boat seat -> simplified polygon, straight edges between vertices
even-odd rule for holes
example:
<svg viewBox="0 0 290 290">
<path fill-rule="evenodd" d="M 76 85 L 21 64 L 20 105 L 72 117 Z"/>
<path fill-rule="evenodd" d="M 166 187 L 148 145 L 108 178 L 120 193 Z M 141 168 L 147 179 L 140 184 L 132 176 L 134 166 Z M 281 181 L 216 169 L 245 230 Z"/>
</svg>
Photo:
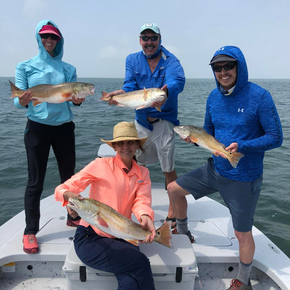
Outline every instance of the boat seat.
<svg viewBox="0 0 290 290">
<path fill-rule="evenodd" d="M 195 254 L 191 243 L 186 235 L 173 235 L 172 240 L 173 248 L 171 249 L 154 242 L 151 244 L 140 244 L 139 246 L 141 251 L 149 258 L 151 266 L 156 289 L 186 289 L 194 290 L 194 282 L 198 272 L 197 264 Z M 64 265 L 62 269 L 66 277 L 68 290 L 87 289 L 94 289 L 115 290 L 118 286 L 116 277 L 111 273 L 106 272 L 94 269 L 82 263 L 76 254 L 74 247 L 73 241 L 66 257 Z"/>
</svg>

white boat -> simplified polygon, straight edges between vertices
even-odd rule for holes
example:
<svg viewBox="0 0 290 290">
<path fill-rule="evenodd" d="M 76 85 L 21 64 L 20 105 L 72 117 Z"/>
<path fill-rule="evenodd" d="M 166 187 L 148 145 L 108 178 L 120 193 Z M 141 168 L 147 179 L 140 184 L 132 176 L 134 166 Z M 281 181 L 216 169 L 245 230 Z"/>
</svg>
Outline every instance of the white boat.
<svg viewBox="0 0 290 290">
<path fill-rule="evenodd" d="M 38 289 L 53 289 L 57 290 L 68 289 L 103 289 L 108 290 L 117 288 L 116 278 L 111 274 L 88 268 L 78 260 L 74 252 L 72 239 L 76 228 L 66 227 L 66 209 L 51 195 L 41 201 L 41 227 L 37 235 L 40 251 L 36 254 L 26 254 L 23 250 L 22 237 L 25 224 L 24 210 L 0 227 L 0 289 Z M 238 268 L 239 258 L 238 242 L 235 237 L 230 215 L 227 208 L 214 200 L 206 197 L 196 201 L 190 195 L 188 199 L 188 210 L 189 228 L 196 241 L 191 245 L 187 236 L 183 235 L 173 235 L 173 249 L 168 249 L 156 243 L 148 245 L 141 245 L 140 249 L 150 258 L 156 289 L 184 289 L 223 290 L 228 288 L 232 279 L 236 277 Z M 253 231 L 256 247 L 251 278 L 253 289 L 265 290 L 290 289 L 290 259 L 272 242 L 260 231 L 254 227 Z M 168 207 L 168 197 L 163 184 L 152 183 L 153 208 L 155 212 L 156 227 L 166 218 Z M 98 153 L 101 157 L 108 154 L 106 146 L 101 147 Z M 88 188 L 82 195 L 87 196 Z"/>
</svg>

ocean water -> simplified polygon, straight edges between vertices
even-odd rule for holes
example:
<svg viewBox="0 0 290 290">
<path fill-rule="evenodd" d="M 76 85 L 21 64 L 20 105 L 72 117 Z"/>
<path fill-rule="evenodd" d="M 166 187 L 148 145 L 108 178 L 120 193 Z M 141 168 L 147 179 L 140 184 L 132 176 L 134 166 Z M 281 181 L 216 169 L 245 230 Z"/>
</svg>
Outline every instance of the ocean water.
<svg viewBox="0 0 290 290">
<path fill-rule="evenodd" d="M 255 226 L 265 234 L 283 251 L 290 257 L 290 221 L 289 217 L 290 205 L 289 175 L 290 167 L 290 118 L 289 114 L 290 102 L 290 80 L 252 80 L 271 92 L 281 119 L 284 136 L 284 141 L 281 147 L 267 152 L 264 161 L 264 181 L 255 216 Z M 8 80 L 14 82 L 14 78 L 0 78 L 0 205 L 0 226 L 16 214 L 23 210 L 23 199 L 27 178 L 27 164 L 23 136 L 26 123 L 25 110 L 16 109 L 10 96 L 10 86 Z M 93 83 L 96 87 L 95 96 L 88 96 L 82 106 L 73 108 L 76 127 L 76 152 L 77 156 L 76 173 L 97 156 L 98 149 L 101 143 L 100 138 L 111 138 L 114 125 L 121 121 L 134 121 L 134 110 L 110 106 L 105 102 L 97 101 L 101 96 L 101 91 L 109 92 L 121 88 L 123 79 L 82 78 L 78 80 Z M 215 86 L 214 79 L 187 79 L 184 91 L 179 96 L 179 119 L 181 124 L 188 125 L 203 126 L 203 121 L 207 96 Z M 176 135 L 176 171 L 179 176 L 204 163 L 211 154 L 205 150 L 185 143 Z M 60 183 L 56 161 L 52 152 L 49 159 L 42 198 L 53 194 L 55 187 Z M 165 182 L 159 164 L 149 166 L 152 182 Z M 215 193 L 210 197 L 222 203 L 219 193 Z"/>
</svg>

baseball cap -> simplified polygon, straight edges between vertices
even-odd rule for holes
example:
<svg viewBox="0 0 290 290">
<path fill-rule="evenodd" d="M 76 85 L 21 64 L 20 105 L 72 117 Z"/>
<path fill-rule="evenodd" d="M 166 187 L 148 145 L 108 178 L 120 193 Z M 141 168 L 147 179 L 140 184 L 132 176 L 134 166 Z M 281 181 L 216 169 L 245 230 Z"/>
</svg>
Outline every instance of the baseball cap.
<svg viewBox="0 0 290 290">
<path fill-rule="evenodd" d="M 227 55 L 222 54 L 218 54 L 220 55 L 215 55 L 217 56 L 213 57 L 209 64 L 210 65 L 211 65 L 218 62 L 234 62 L 238 61 L 236 59 L 231 57 Z"/>
<path fill-rule="evenodd" d="M 157 34 L 160 34 L 160 31 L 159 27 L 155 24 L 150 22 L 145 24 L 141 27 L 140 33 L 140 35 L 143 31 L 148 29 L 151 30 Z"/>
</svg>

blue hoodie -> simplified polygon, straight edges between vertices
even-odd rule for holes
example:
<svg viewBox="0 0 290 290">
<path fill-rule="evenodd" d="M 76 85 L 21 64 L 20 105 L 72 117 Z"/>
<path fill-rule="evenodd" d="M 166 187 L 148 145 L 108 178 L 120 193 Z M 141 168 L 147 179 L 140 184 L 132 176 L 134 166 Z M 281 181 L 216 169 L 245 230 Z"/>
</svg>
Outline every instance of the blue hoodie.
<svg viewBox="0 0 290 290">
<path fill-rule="evenodd" d="M 34 86 L 42 84 L 53 84 L 53 85 L 66 82 L 75 82 L 77 79 L 75 67 L 62 61 L 64 41 L 63 36 L 57 44 L 54 50 L 54 57 L 50 56 L 43 46 L 39 32 L 43 26 L 50 22 L 58 29 L 57 25 L 50 20 L 44 20 L 39 22 L 36 28 L 35 36 L 38 44 L 39 54 L 31 59 L 30 60 L 19 63 L 16 68 L 15 79 L 15 83 L 17 87 L 23 90 L 26 90 Z M 72 121 L 73 115 L 70 107 L 73 106 L 72 102 L 66 102 L 58 104 L 53 104 L 44 102 L 35 106 L 30 102 L 27 109 L 26 116 L 33 121 L 44 124 L 56 126 Z M 26 108 L 19 104 L 19 100 L 17 96 L 14 101 L 14 103 L 17 108 Z"/>
<path fill-rule="evenodd" d="M 179 60 L 171 53 L 162 46 L 161 45 L 162 56 L 158 64 L 152 74 L 146 57 L 142 51 L 127 56 L 126 61 L 126 71 L 123 90 L 127 92 L 140 89 L 157 87 L 160 88 L 167 84 L 168 93 L 168 97 L 165 103 L 161 108 L 161 112 L 151 107 L 134 111 L 136 112 L 135 118 L 139 124 L 152 131 L 153 127 L 147 120 L 147 116 L 168 120 L 175 125 L 179 125 L 178 114 L 178 94 L 184 90 L 185 80 L 184 72 Z"/>
<path fill-rule="evenodd" d="M 237 60 L 237 79 L 236 84 L 231 94 L 226 95 L 215 77 L 217 88 L 210 93 L 207 102 L 204 129 L 227 147 L 233 142 L 237 142 L 238 146 L 238 151 L 244 154 L 235 170 L 227 160 L 213 155 L 215 168 L 220 175 L 229 179 L 233 180 L 249 182 L 253 181 L 263 174 L 263 160 L 265 151 L 281 146 L 283 139 L 282 129 L 279 117 L 271 95 L 268 91 L 257 85 L 248 81 L 248 74 L 246 62 L 243 54 L 239 48 L 232 46 L 226 46 L 219 49 L 214 55 L 224 54 L 232 57 Z"/>
</svg>

